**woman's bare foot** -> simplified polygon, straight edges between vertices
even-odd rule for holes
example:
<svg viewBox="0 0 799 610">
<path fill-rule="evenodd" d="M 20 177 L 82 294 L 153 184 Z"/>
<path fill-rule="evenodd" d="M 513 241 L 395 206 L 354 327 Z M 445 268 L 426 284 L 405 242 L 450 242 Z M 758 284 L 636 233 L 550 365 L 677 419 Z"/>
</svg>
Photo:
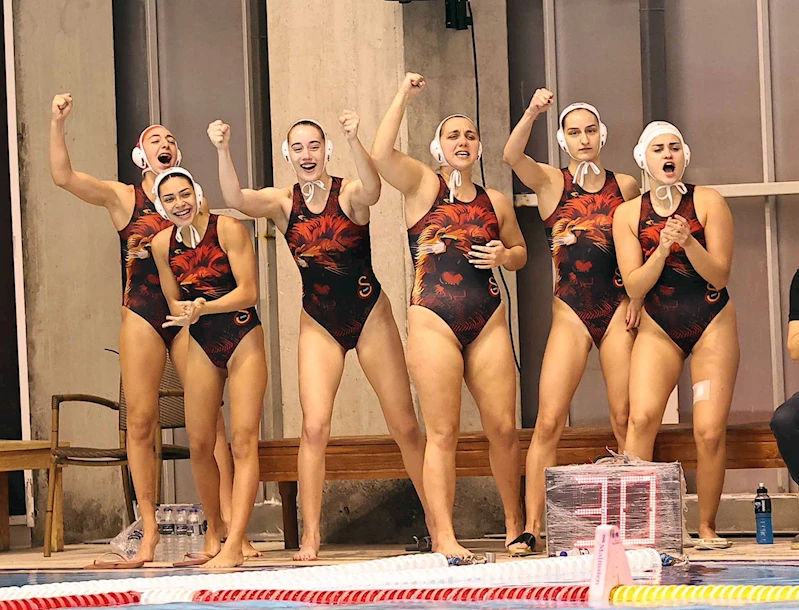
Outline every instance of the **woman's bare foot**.
<svg viewBox="0 0 799 610">
<path fill-rule="evenodd" d="M 444 554 L 448 558 L 454 558 L 456 557 L 461 558 L 472 557 L 473 553 L 458 543 L 456 539 L 451 538 L 440 543 L 434 543 L 432 552 Z"/>
<path fill-rule="evenodd" d="M 229 568 L 239 566 L 243 564 L 245 560 L 244 556 L 242 552 L 241 545 L 230 545 L 226 544 L 218 554 L 207 562 L 202 565 L 202 569 L 212 569 Z"/>
<path fill-rule="evenodd" d="M 139 550 L 138 551 L 131 561 L 139 561 L 152 562 L 154 558 L 156 548 L 160 540 L 160 535 L 156 529 L 153 533 L 144 533 Z"/>
<path fill-rule="evenodd" d="M 222 549 L 221 537 L 217 534 L 215 529 L 209 527 L 205 534 L 205 540 L 203 549 L 203 553 L 211 557 L 214 557 L 220 553 Z"/>
<path fill-rule="evenodd" d="M 294 554 L 293 561 L 313 561 L 317 560 L 321 542 L 319 533 L 310 534 L 304 534 L 299 551 Z"/>
<path fill-rule="evenodd" d="M 241 547 L 242 553 L 245 558 L 249 558 L 260 557 L 261 553 L 256 549 L 253 546 L 250 541 L 245 539 L 242 543 Z"/>
</svg>

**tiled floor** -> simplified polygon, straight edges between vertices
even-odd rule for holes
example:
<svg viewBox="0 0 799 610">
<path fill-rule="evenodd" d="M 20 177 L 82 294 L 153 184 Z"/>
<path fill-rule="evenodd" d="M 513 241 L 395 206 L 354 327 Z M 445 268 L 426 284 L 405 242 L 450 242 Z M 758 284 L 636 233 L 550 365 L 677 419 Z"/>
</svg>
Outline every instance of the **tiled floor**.
<svg viewBox="0 0 799 610">
<path fill-rule="evenodd" d="M 88 565 L 110 548 L 106 545 L 92 544 L 67 545 L 65 552 L 55 553 L 49 558 L 44 558 L 41 549 L 16 550 L 0 553 L 0 570 L 12 569 L 17 570 L 78 569 Z M 799 552 L 790 549 L 791 538 L 776 538 L 774 545 L 758 545 L 753 538 L 732 538 L 733 545 L 727 550 L 707 551 L 686 550 L 689 559 L 696 561 L 719 560 L 743 560 L 758 561 L 799 560 Z M 403 545 L 379 545 L 365 546 L 332 545 L 323 547 L 320 560 L 311 565 L 319 565 L 362 561 L 405 554 Z M 251 567 L 293 564 L 292 557 L 293 551 L 282 550 L 282 542 L 256 542 L 255 546 L 262 552 L 262 556 L 248 561 L 245 565 Z M 497 561 L 506 561 L 511 558 L 504 551 L 502 540 L 479 539 L 464 541 L 465 545 L 476 553 L 495 552 Z M 164 567 L 168 564 L 147 564 L 153 567 Z M 545 555 L 541 554 L 530 558 L 534 560 Z"/>
</svg>

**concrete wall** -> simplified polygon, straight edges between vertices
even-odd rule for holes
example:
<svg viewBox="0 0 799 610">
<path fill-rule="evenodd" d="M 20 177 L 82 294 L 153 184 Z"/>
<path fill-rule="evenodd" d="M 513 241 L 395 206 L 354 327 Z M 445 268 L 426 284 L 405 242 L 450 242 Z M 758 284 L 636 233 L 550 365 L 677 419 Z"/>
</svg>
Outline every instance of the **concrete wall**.
<svg viewBox="0 0 799 610">
<path fill-rule="evenodd" d="M 355 108 L 361 116 L 361 140 L 369 148 L 375 130 L 407 70 L 424 73 L 429 87 L 410 110 L 399 138 L 399 148 L 424 161 L 429 161 L 428 144 L 441 117 L 454 112 L 475 115 L 473 69 L 470 33 L 444 29 L 444 0 L 400 6 L 396 3 L 356 0 L 293 2 L 289 0 L 269 0 L 267 11 L 275 185 L 290 184 L 296 178 L 279 153 L 288 126 L 296 119 L 308 116 L 323 122 L 337 148 L 329 168 L 332 174 L 354 176 L 354 167 L 336 120 L 342 108 Z M 424 530 L 422 511 L 408 481 L 327 483 L 323 512 L 323 531 L 327 540 L 374 541 L 392 538 L 402 542 Z M 509 129 L 505 0 L 475 6 L 482 93 L 481 124 L 489 184 L 511 196 L 511 175 L 502 165 L 501 154 Z M 375 271 L 391 302 L 402 337 L 407 337 L 406 312 L 412 277 L 401 198 L 398 192 L 385 184 L 381 200 L 372 211 L 371 230 Z M 277 256 L 280 316 L 280 340 L 285 436 L 297 436 L 302 428 L 296 369 L 301 280 L 282 237 L 278 236 Z M 354 354 L 350 352 L 333 414 L 332 435 L 383 434 L 388 433 L 376 399 L 362 372 Z M 492 482 L 472 481 L 459 488 L 456 526 L 462 536 L 502 529 L 502 519 Z M 479 429 L 478 413 L 468 392 L 464 390 L 463 429 Z M 493 507 L 478 519 L 472 518 L 487 501 Z M 308 36 L 317 27 L 308 24 L 324 24 L 324 36 Z M 514 274 L 508 274 L 508 282 L 515 291 Z M 312 40 L 307 46 L 297 41 Z"/>
<path fill-rule="evenodd" d="M 383 111 L 404 74 L 402 66 L 401 11 L 395 4 L 354 0 L 295 2 L 291 0 L 270 0 L 267 5 L 274 176 L 275 185 L 292 184 L 297 179 L 279 151 L 288 127 L 299 118 L 312 117 L 324 125 L 336 148 L 328 170 L 332 175 L 357 176 L 338 122 L 341 109 L 352 108 L 361 115 L 360 138 L 368 150 Z M 375 272 L 392 304 L 401 332 L 405 335 L 406 317 L 406 267 L 409 263 L 402 254 L 405 242 L 401 196 L 386 185 L 380 202 L 371 210 L 371 233 Z M 302 428 L 297 377 L 297 343 L 302 294 L 300 276 L 283 238 L 279 234 L 277 251 L 280 321 L 281 364 L 285 436 L 297 436 Z M 374 394 L 359 367 L 355 353 L 350 352 L 333 417 L 332 434 L 386 434 L 387 430 Z M 324 35 L 308 37 L 311 31 L 322 31 Z"/>
<path fill-rule="evenodd" d="M 51 100 L 55 93 L 69 91 L 74 95 L 75 109 L 68 120 L 68 141 L 74 166 L 106 180 L 116 178 L 116 144 L 111 3 L 101 0 L 28 0 L 14 3 L 14 33 L 21 186 L 32 437 L 47 439 L 50 434 L 50 398 L 53 393 L 84 392 L 111 398 L 118 397 L 119 371 L 117 355 L 103 350 L 117 347 L 121 293 L 118 240 L 106 211 L 85 204 L 54 186 L 49 173 L 48 141 Z M 81 538 L 107 536 L 119 530 L 122 511 L 120 475 L 118 468 L 86 469 L 66 468 L 64 477 L 65 527 L 68 539 L 78 532 Z M 68 405 L 61 423 L 62 438 L 76 445 L 104 442 L 113 447 L 118 443 L 116 414 L 78 404 Z M 37 533 L 40 541 L 46 503 L 46 474 L 39 471 L 36 481 Z"/>
<path fill-rule="evenodd" d="M 368 149 L 383 113 L 404 75 L 402 56 L 402 9 L 395 3 L 351 0 L 296 2 L 292 0 L 270 0 L 267 4 L 272 142 L 275 185 L 291 184 L 297 179 L 279 151 L 289 125 L 299 118 L 310 117 L 322 122 L 336 149 L 328 170 L 332 175 L 355 176 L 355 168 L 337 119 L 343 108 L 354 108 L 361 117 L 360 138 Z M 408 507 L 405 523 L 420 522 L 422 511 L 408 481 L 328 483 L 323 511 L 323 530 L 331 541 L 360 534 L 364 541 L 376 532 L 385 533 L 385 526 L 375 527 L 396 520 L 388 514 L 400 505 Z M 371 237 L 375 272 L 391 303 L 402 337 L 406 337 L 407 279 L 409 273 L 402 201 L 398 192 L 384 185 L 382 197 L 371 213 Z M 302 418 L 297 381 L 297 347 L 301 301 L 301 278 L 282 235 L 278 234 L 277 253 L 281 376 L 282 380 L 284 436 L 293 437 L 300 435 Z M 332 435 L 388 434 L 376 397 L 359 366 L 355 352 L 348 353 L 343 379 L 338 393 L 332 423 Z"/>
</svg>

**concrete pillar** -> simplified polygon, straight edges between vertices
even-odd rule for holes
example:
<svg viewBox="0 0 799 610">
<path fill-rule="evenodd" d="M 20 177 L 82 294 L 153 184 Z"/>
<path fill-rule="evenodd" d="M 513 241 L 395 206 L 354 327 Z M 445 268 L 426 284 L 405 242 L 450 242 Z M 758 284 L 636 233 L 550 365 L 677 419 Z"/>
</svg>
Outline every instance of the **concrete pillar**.
<svg viewBox="0 0 799 610">
<path fill-rule="evenodd" d="M 328 172 L 349 178 L 357 175 L 338 121 L 341 109 L 355 109 L 361 117 L 360 138 L 368 150 L 383 113 L 404 75 L 402 55 L 402 10 L 396 3 L 356 0 L 318 1 L 299 3 L 289 0 L 270 0 L 267 5 L 272 142 L 275 185 L 287 185 L 297 181 L 294 173 L 282 157 L 281 146 L 289 126 L 297 119 L 309 117 L 321 122 L 336 147 Z M 371 211 L 371 235 L 375 273 L 391 302 L 402 337 L 406 337 L 408 258 L 401 197 L 397 191 L 384 184 L 382 198 Z M 299 273 L 282 236 L 278 235 L 277 253 L 280 321 L 280 339 L 285 437 L 298 436 L 302 428 L 297 377 L 297 345 L 301 304 L 301 283 Z M 386 434 L 387 430 L 375 395 L 362 372 L 354 352 L 350 352 L 335 407 L 332 426 L 332 435 Z"/>
<path fill-rule="evenodd" d="M 54 185 L 50 177 L 48 146 L 51 101 L 55 93 L 69 91 L 74 95 L 75 108 L 68 120 L 68 142 L 74 167 L 104 179 L 115 179 L 117 166 L 115 118 L 113 48 L 111 4 L 103 0 L 28 0 L 14 3 L 14 33 L 23 228 L 25 286 L 31 404 L 32 437 L 47 439 L 50 433 L 50 398 L 53 393 L 80 392 L 118 398 L 119 376 L 118 357 L 104 348 L 118 348 L 121 287 L 118 238 L 105 209 L 89 206 Z M 64 479 L 64 513 L 67 539 L 109 536 L 120 529 L 122 509 L 119 469 L 66 469 Z M 118 442 L 116 413 L 97 407 L 66 405 L 61 424 L 61 436 L 75 445 L 114 445 Z M 36 489 L 38 537 L 40 541 L 46 503 L 46 476 L 39 472 Z"/>
<path fill-rule="evenodd" d="M 355 172 L 337 123 L 338 112 L 345 107 L 355 108 L 361 116 L 361 140 L 369 148 L 376 128 L 407 71 L 421 72 L 427 79 L 428 89 L 414 101 L 398 138 L 398 148 L 421 160 L 432 162 L 427 147 L 442 116 L 456 112 L 475 116 L 474 81 L 470 32 L 444 29 L 444 0 L 403 5 L 393 2 L 351 0 L 296 2 L 289 0 L 268 0 L 267 15 L 270 64 L 270 98 L 276 185 L 290 184 L 296 179 L 279 152 L 288 127 L 297 118 L 310 117 L 322 122 L 337 148 L 330 166 L 332 174 L 352 176 Z M 327 541 L 405 540 L 424 531 L 421 509 L 409 482 L 364 481 L 327 484 L 323 513 L 323 535 Z M 506 0 L 478 4 L 474 5 L 481 87 L 481 127 L 488 184 L 511 197 L 511 174 L 502 164 L 502 152 L 509 130 Z M 375 271 L 391 301 L 402 338 L 406 338 L 407 306 L 413 278 L 401 195 L 385 183 L 381 200 L 372 210 L 371 230 Z M 280 330 L 285 436 L 297 436 L 302 429 L 297 384 L 296 356 L 301 290 L 300 277 L 280 235 L 277 256 L 280 305 Z M 387 432 L 377 401 L 353 354 L 349 354 L 331 425 L 333 435 L 383 434 Z M 459 486 L 457 532 L 464 537 L 503 529 L 502 513 L 492 481 L 475 481 Z M 479 419 L 472 398 L 464 388 L 463 430 L 479 429 Z M 506 274 L 515 304 L 515 274 Z"/>
</svg>

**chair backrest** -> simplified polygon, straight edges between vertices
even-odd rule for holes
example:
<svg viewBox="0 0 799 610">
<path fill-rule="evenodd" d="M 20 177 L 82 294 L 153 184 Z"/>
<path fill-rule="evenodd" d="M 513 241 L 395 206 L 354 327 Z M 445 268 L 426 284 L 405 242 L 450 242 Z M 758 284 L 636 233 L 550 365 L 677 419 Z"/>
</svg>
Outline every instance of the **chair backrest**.
<svg viewBox="0 0 799 610">
<path fill-rule="evenodd" d="M 185 428 L 185 413 L 183 396 L 172 396 L 160 398 L 159 408 L 160 410 L 159 417 L 161 429 Z M 160 389 L 165 390 L 181 389 L 181 383 L 171 359 L 167 357 L 164 373 L 162 377 Z M 127 430 L 127 405 L 123 386 L 120 379 L 119 424 L 119 430 Z"/>
</svg>

